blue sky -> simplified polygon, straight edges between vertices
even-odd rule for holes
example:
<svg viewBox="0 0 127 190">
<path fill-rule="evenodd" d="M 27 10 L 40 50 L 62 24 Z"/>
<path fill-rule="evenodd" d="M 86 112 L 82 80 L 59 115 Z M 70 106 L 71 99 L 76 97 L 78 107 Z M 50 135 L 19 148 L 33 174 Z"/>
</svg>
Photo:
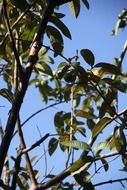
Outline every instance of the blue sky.
<svg viewBox="0 0 127 190">
<path fill-rule="evenodd" d="M 85 48 L 90 49 L 94 54 L 96 59 L 96 63 L 101 62 L 107 62 L 112 63 L 114 57 L 119 57 L 125 41 L 127 37 L 127 29 L 123 31 L 121 30 L 119 31 L 118 36 L 112 36 L 111 33 L 112 30 L 115 26 L 117 19 L 118 15 L 123 8 L 127 7 L 127 0 L 90 0 L 90 9 L 89 11 L 81 5 L 81 12 L 78 18 L 76 19 L 73 17 L 67 5 L 62 6 L 60 9 L 61 12 L 66 14 L 66 16 L 63 20 L 70 30 L 72 34 L 72 40 L 65 39 L 65 48 L 64 53 L 65 57 L 73 57 L 77 49 L 79 50 Z M 67 109 L 67 106 L 63 105 L 60 108 L 56 107 L 46 111 L 38 115 L 29 122 L 28 122 L 24 128 L 24 132 L 26 140 L 28 146 L 38 139 L 39 139 L 39 135 L 36 126 L 40 128 L 42 135 L 53 130 L 53 133 L 55 133 L 53 122 L 53 117 L 54 113 L 62 109 L 62 108 Z M 38 98 L 39 94 L 34 87 L 30 87 L 24 100 L 23 105 L 21 111 L 21 117 L 23 122 L 32 112 L 46 106 L 40 101 L 40 98 Z M 123 172 L 118 172 L 118 167 L 120 170 L 121 166 L 118 161 L 114 161 L 112 170 L 108 173 L 105 173 L 103 168 L 97 176 L 93 178 L 93 182 L 95 183 L 115 178 L 121 178 L 127 175 Z M 67 156 L 60 153 L 62 152 L 56 152 L 52 158 L 48 158 L 48 170 L 55 166 L 53 172 L 59 173 L 63 167 L 63 162 L 66 157 Z M 8 115 L 9 103 L 4 108 L 0 108 L 1 110 L 1 114 L 0 118 L 4 127 L 6 123 L 6 119 Z M 116 184 L 102 186 L 95 188 L 98 190 L 107 190 L 107 188 L 112 188 L 116 190 L 122 190 L 122 186 L 118 183 L 114 183 Z M 127 95 L 120 94 L 120 104 L 119 111 L 127 107 Z M 41 146 L 31 153 L 33 154 L 40 155 L 43 153 L 43 147 Z M 12 143 L 12 147 L 19 143 L 16 137 Z M 127 63 L 125 60 L 122 67 L 127 71 Z M 42 160 L 37 167 L 44 169 Z M 61 61 L 64 61 L 60 58 L 57 58 L 55 64 L 57 64 Z M 5 101 L 0 97 L 1 105 L 5 105 Z M 88 67 L 81 58 L 84 67 Z M 15 154 L 15 148 L 11 153 Z M 3 84 L 1 82 L 1 89 Z M 127 55 L 126 58 L 127 61 Z"/>
</svg>

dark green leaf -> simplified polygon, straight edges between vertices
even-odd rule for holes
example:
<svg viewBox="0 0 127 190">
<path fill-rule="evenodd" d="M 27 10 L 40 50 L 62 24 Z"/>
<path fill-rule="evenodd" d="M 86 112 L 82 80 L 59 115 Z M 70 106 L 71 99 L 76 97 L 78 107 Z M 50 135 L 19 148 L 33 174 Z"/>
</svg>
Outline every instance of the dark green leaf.
<svg viewBox="0 0 127 190">
<path fill-rule="evenodd" d="M 60 53 L 62 53 L 63 49 L 63 39 L 61 34 L 55 27 L 51 26 L 48 25 L 46 28 L 46 30 L 47 34 L 50 39 L 50 41 L 53 47 L 55 52 L 55 56 Z"/>
<path fill-rule="evenodd" d="M 7 99 L 10 103 L 13 103 L 13 95 L 11 91 L 7 89 L 4 88 L 0 90 L 0 95 Z"/>
<path fill-rule="evenodd" d="M 54 122 L 56 129 L 56 130 L 58 133 L 61 132 L 59 133 L 63 132 L 64 128 L 64 122 L 63 115 L 63 111 L 58 112 L 56 113 L 54 118 Z"/>
<path fill-rule="evenodd" d="M 122 129 L 121 128 L 121 127 L 116 126 L 114 130 L 114 140 L 115 146 L 116 148 L 119 153 L 125 153 L 126 147 L 126 138 L 124 133 Z"/>
<path fill-rule="evenodd" d="M 21 0 L 19 1 L 15 0 L 11 0 L 11 2 L 14 6 L 15 4 L 15 7 L 21 9 L 22 11 L 26 11 L 24 10 L 27 9 L 29 5 L 27 1 L 25 0 Z"/>
<path fill-rule="evenodd" d="M 76 17 L 78 17 L 80 10 L 80 0 L 74 0 L 68 3 L 72 12 L 72 14 Z"/>
<path fill-rule="evenodd" d="M 90 178 L 91 180 L 91 175 L 86 171 L 81 171 L 81 172 L 75 175 L 74 176 L 75 180 L 77 181 L 80 186 L 81 184 L 81 187 L 84 187 L 83 190 L 87 190 L 85 189 L 90 190 L 95 190 L 93 185 L 92 184 Z"/>
<path fill-rule="evenodd" d="M 85 138 L 86 136 L 86 129 L 83 127 L 79 127 L 78 126 L 77 131 L 83 135 Z"/>
<path fill-rule="evenodd" d="M 107 71 L 111 74 L 114 74 L 121 75 L 121 73 L 120 69 L 116 66 L 112 64 L 108 63 L 104 63 L 102 62 L 97 64 L 93 67 L 102 67 L 104 71 L 105 70 Z"/>
<path fill-rule="evenodd" d="M 45 90 L 45 85 L 40 85 L 38 86 L 39 88 L 40 95 L 42 99 L 42 102 L 43 100 L 46 104 L 48 102 L 48 98 L 47 93 Z"/>
<path fill-rule="evenodd" d="M 66 26 L 61 20 L 54 16 L 52 16 L 49 21 L 56 25 L 59 29 L 60 31 L 61 29 L 61 31 L 64 35 L 70 39 L 71 39 L 71 34 L 69 30 Z"/>
<path fill-rule="evenodd" d="M 114 116 L 115 112 L 115 108 L 113 106 L 113 101 L 116 100 L 117 96 L 116 98 L 117 93 L 115 89 L 114 91 L 114 88 L 108 88 L 108 92 L 106 93 L 105 97 L 107 101 L 105 101 L 107 102 L 103 101 L 99 110 L 99 117 L 101 118 L 107 113 L 108 113 L 112 116 Z M 110 108 L 109 106 L 110 104 Z"/>
<path fill-rule="evenodd" d="M 88 49 L 82 49 L 80 52 L 81 55 L 87 63 L 91 66 L 93 66 L 95 61 L 95 58 L 93 53 L 91 53 L 93 52 Z"/>
<path fill-rule="evenodd" d="M 58 140 L 55 138 L 51 138 L 53 139 L 50 139 L 48 147 L 48 151 L 50 156 L 54 153 L 57 148 L 58 144 Z"/>
<path fill-rule="evenodd" d="M 106 172 L 108 171 L 109 167 L 109 165 L 107 161 L 103 158 L 100 159 Z"/>
<path fill-rule="evenodd" d="M 90 6 L 89 7 L 89 2 L 86 0 L 82 0 L 83 4 L 85 5 L 88 10 L 89 10 Z"/>
<path fill-rule="evenodd" d="M 115 80 L 108 78 L 104 78 L 103 80 L 107 83 L 109 84 L 114 88 L 124 93 L 126 93 L 127 89 L 127 84 L 122 82 L 121 80 Z"/>
</svg>

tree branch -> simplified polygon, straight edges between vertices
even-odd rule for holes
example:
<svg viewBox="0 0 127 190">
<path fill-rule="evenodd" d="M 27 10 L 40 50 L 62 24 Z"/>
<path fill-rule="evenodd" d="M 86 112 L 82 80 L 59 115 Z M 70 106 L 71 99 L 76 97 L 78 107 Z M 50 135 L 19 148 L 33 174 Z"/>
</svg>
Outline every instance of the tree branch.
<svg viewBox="0 0 127 190">
<path fill-rule="evenodd" d="M 51 135 L 48 133 L 39 140 L 29 147 L 22 150 L 21 153 L 24 154 L 32 150 L 38 146 L 40 146 L 40 144 L 44 142 L 44 141 Z"/>
<path fill-rule="evenodd" d="M 127 178 L 119 178 L 121 179 L 111 180 L 110 180 L 99 183 L 93 185 L 94 187 L 104 185 L 106 184 L 119 182 L 123 181 L 127 181 Z"/>
<path fill-rule="evenodd" d="M 120 56 L 118 60 L 118 64 L 119 68 L 121 68 L 123 60 L 124 60 L 125 55 L 127 51 L 127 40 L 126 40 L 122 51 Z"/>
<path fill-rule="evenodd" d="M 8 31 L 9 37 L 10 35 L 10 40 L 12 45 L 12 49 L 14 53 L 17 64 L 17 68 L 18 68 L 20 74 L 22 74 L 22 68 L 19 58 L 18 52 L 16 48 L 15 42 L 12 32 L 10 25 L 9 19 L 7 13 L 7 8 L 6 10 L 7 4 L 6 0 L 3 0 L 3 7 L 5 19 L 6 26 Z"/>
<path fill-rule="evenodd" d="M 24 72 L 24 76 L 22 79 L 22 85 L 21 89 L 17 90 L 11 110 L 10 110 L 8 119 L 5 131 L 5 134 L 2 141 L 0 148 L 0 178 L 1 176 L 5 159 L 6 156 L 10 145 L 13 134 L 15 127 L 16 121 L 19 114 L 20 109 L 28 86 L 29 79 L 30 79 L 34 64 L 36 63 L 38 57 L 38 53 L 41 47 L 41 43 L 40 43 L 43 38 L 45 31 L 45 29 L 49 19 L 53 12 L 55 7 L 54 3 L 50 2 L 46 8 L 46 9 L 39 26 L 38 31 L 33 42 L 30 52 L 28 60 L 29 63 L 26 65 L 28 66 L 25 73 Z"/>
</svg>

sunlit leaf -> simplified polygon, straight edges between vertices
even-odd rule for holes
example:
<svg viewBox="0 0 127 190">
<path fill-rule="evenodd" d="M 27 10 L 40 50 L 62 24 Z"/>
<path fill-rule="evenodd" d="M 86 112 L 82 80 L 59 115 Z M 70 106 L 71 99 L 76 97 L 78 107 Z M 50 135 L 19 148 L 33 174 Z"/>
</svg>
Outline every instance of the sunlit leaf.
<svg viewBox="0 0 127 190">
<path fill-rule="evenodd" d="M 111 118 L 106 117 L 101 119 L 100 119 L 97 124 L 95 124 L 94 128 L 92 130 L 92 137 L 94 138 L 99 135 L 100 131 L 101 133 L 103 129 L 111 122 Z"/>
<path fill-rule="evenodd" d="M 107 142 L 99 142 L 94 149 L 95 152 L 101 151 L 102 150 L 106 148 L 107 148 Z"/>
<path fill-rule="evenodd" d="M 74 112 L 76 116 L 83 117 L 83 118 L 92 119 L 96 118 L 97 117 L 92 114 L 93 113 L 86 112 L 82 110 L 75 110 Z"/>
<path fill-rule="evenodd" d="M 87 63 L 91 66 L 93 66 L 95 62 L 95 58 L 94 55 L 91 50 L 87 49 L 82 49 L 80 52 L 80 53 L 86 62 Z"/>
<path fill-rule="evenodd" d="M 82 149 L 87 151 L 90 150 L 90 147 L 87 143 L 79 141 L 73 140 L 71 141 L 67 141 L 61 142 L 61 144 L 68 147 L 75 148 Z"/>
</svg>

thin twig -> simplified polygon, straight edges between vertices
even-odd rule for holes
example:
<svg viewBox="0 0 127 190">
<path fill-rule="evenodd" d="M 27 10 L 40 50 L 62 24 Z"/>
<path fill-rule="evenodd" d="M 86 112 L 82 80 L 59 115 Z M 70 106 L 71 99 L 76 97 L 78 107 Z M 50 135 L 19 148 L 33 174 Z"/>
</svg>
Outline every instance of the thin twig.
<svg viewBox="0 0 127 190">
<path fill-rule="evenodd" d="M 35 187 L 37 183 L 36 180 L 32 165 L 28 154 L 27 151 L 24 152 L 25 158 L 29 172 L 30 176 L 31 182 Z M 21 146 L 21 150 L 25 150 L 26 148 L 25 140 L 23 134 L 21 127 L 20 120 L 18 117 L 17 124 L 17 128 L 20 141 Z"/>
<path fill-rule="evenodd" d="M 103 167 L 104 169 L 104 166 L 108 163 L 106 163 L 104 164 L 97 169 L 93 175 L 92 174 L 90 178 L 92 179 Z M 117 159 L 120 155 L 117 155 L 117 156 L 108 162 L 109 163 L 110 163 Z"/>
<path fill-rule="evenodd" d="M 21 125 L 23 127 L 28 121 L 41 112 L 48 109 L 60 104 L 65 103 L 65 101 L 62 101 L 58 102 L 51 104 L 48 106 L 44 108 L 42 108 L 37 111 L 28 117 Z"/>
<path fill-rule="evenodd" d="M 125 57 L 125 55 L 127 51 L 127 40 L 126 40 L 122 51 L 120 56 L 118 60 L 118 67 L 121 68 L 123 61 Z"/>
<path fill-rule="evenodd" d="M 127 181 L 127 178 L 119 178 L 121 179 L 111 180 L 110 180 L 99 183 L 92 185 L 95 187 L 107 184 L 112 183 L 120 182 L 123 181 Z"/>
<path fill-rule="evenodd" d="M 44 152 L 44 156 L 45 164 L 45 177 L 47 174 L 48 163 L 47 158 L 46 151 L 44 143 L 42 143 Z M 38 131 L 41 138 L 42 138 L 42 137 L 39 127 L 37 126 Z"/>
<path fill-rule="evenodd" d="M 44 141 L 51 135 L 48 133 L 39 140 L 29 147 L 22 150 L 21 153 L 24 154 L 32 150 L 38 146 L 40 146 L 40 144 L 44 142 Z"/>
</svg>

